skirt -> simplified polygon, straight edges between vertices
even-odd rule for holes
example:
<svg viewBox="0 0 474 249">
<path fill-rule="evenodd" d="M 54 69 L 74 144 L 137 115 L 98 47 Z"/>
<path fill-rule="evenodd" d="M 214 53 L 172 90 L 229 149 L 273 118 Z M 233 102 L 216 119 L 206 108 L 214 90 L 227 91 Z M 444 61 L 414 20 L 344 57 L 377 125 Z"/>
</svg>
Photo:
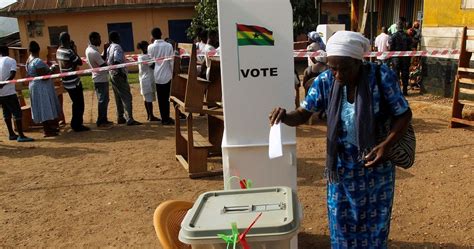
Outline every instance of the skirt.
<svg viewBox="0 0 474 249">
<path fill-rule="evenodd" d="M 32 118 L 35 123 L 41 123 L 49 120 L 53 120 L 59 117 L 60 113 L 60 106 L 58 98 L 56 94 L 54 86 L 51 80 L 36 80 L 31 82 L 29 86 L 30 94 L 31 106 L 32 114 Z"/>
</svg>

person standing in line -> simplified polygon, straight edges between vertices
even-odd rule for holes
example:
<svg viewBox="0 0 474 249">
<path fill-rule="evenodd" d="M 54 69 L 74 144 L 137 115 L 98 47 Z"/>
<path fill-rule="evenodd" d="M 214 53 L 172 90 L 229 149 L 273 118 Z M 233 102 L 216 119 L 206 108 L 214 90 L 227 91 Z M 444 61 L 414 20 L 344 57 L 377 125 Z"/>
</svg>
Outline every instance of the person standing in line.
<svg viewBox="0 0 474 249">
<path fill-rule="evenodd" d="M 163 125 L 173 125 L 175 124 L 174 120 L 170 117 L 170 99 L 169 101 L 171 86 L 171 82 L 173 71 L 173 60 L 167 60 L 155 62 L 154 67 L 154 81 L 156 85 L 156 89 L 158 98 L 158 102 L 162 121 L 161 121 Z M 153 59 L 161 58 L 166 57 L 170 57 L 174 56 L 174 51 L 172 45 L 166 42 L 162 38 L 162 33 L 160 28 L 154 28 L 151 32 L 154 42 L 148 46 L 148 55 Z"/>
<path fill-rule="evenodd" d="M 374 44 L 377 49 L 378 52 L 385 52 L 390 51 L 390 47 L 389 42 L 390 36 L 388 35 L 388 31 L 386 27 L 382 27 L 382 33 L 376 37 Z M 384 63 L 385 63 L 384 57 L 382 56 L 376 58 Z"/>
<path fill-rule="evenodd" d="M 84 103 L 83 87 L 78 75 L 73 75 L 71 76 L 67 76 L 62 78 L 62 82 L 64 87 L 68 93 L 71 99 L 72 103 L 72 111 L 71 128 L 76 132 L 88 131 L 91 129 L 83 125 Z M 59 37 L 60 45 L 56 53 L 56 57 L 58 61 L 61 73 L 66 73 L 76 71 L 78 67 L 83 65 L 81 58 L 77 54 L 76 45 L 75 47 L 74 42 L 71 41 L 70 36 L 67 32 L 62 32 Z"/>
<path fill-rule="evenodd" d="M 314 31 L 313 31 L 309 33 L 308 34 L 308 42 L 307 51 L 310 52 L 315 52 L 320 50 L 325 51 L 326 49 L 326 47 L 323 41 L 318 32 Z M 314 57 L 308 57 L 308 66 L 310 67 L 315 64 L 317 64 L 316 58 Z"/>
<path fill-rule="evenodd" d="M 132 104 L 132 96 L 128 79 L 128 72 L 126 68 L 120 68 L 118 69 L 110 70 L 109 73 L 114 93 L 117 111 L 117 123 L 120 124 L 125 124 L 125 123 L 129 126 L 137 125 L 141 125 L 141 123 L 133 119 Z M 124 52 L 121 46 L 119 45 L 120 41 L 120 36 L 118 32 L 114 31 L 109 33 L 109 37 L 110 45 L 107 50 L 107 65 L 114 65 L 121 64 L 125 62 L 125 57 Z M 127 116 L 123 115 L 126 111 Z"/>
<path fill-rule="evenodd" d="M 35 123 L 41 123 L 44 131 L 44 137 L 58 136 L 59 130 L 55 121 L 60 115 L 60 104 L 54 88 L 54 85 L 51 79 L 46 79 L 44 80 L 34 80 L 30 82 L 29 87 L 31 108 L 32 118 Z M 29 45 L 29 51 L 30 55 L 26 63 L 26 70 L 29 76 L 34 77 L 51 74 L 55 70 L 55 66 L 51 67 L 51 68 L 39 58 L 40 48 L 38 42 L 32 41 Z"/>
<path fill-rule="evenodd" d="M 154 72 L 152 66 L 149 64 L 139 64 L 139 77 L 141 93 L 144 99 L 144 104 L 147 114 L 147 121 L 160 121 L 162 120 L 153 115 L 153 102 L 156 101 L 155 85 L 154 80 Z M 148 61 L 152 58 L 148 54 L 148 49 L 149 43 L 145 41 L 142 41 L 137 44 L 137 49 L 139 49 L 143 52 L 138 56 L 138 62 Z"/>
<path fill-rule="evenodd" d="M 98 101 L 98 115 L 96 123 L 97 127 L 102 128 L 107 128 L 112 126 L 113 122 L 109 121 L 107 116 L 109 100 L 109 89 L 108 72 L 105 71 L 101 72 L 92 72 L 92 78 L 94 83 L 94 87 Z M 105 62 L 106 56 L 105 52 L 108 48 L 108 44 L 104 44 L 104 52 L 101 54 L 99 51 L 99 47 L 101 44 L 101 37 L 99 33 L 95 32 L 91 32 L 89 35 L 89 44 L 85 51 L 87 62 L 91 68 L 95 68 L 107 66 L 107 63 Z"/>
<path fill-rule="evenodd" d="M 390 47 L 388 42 L 390 37 L 388 34 L 388 32 L 386 27 L 382 27 L 382 33 L 377 36 L 375 40 L 375 47 L 376 47 L 378 52 L 385 52 L 389 51 Z"/>
<path fill-rule="evenodd" d="M 19 142 L 27 142 L 34 141 L 33 139 L 25 136 L 23 132 L 22 121 L 22 112 L 18 98 L 16 92 L 15 84 L 8 83 L 6 84 L 0 84 L 0 105 L 2 106 L 4 119 L 9 135 L 9 140 L 15 140 Z M 8 47 L 2 45 L 0 48 L 0 81 L 7 81 L 15 79 L 17 65 L 16 61 L 12 58 L 8 56 Z M 14 132 L 12 124 L 12 116 L 14 117 L 18 135 Z"/>
<path fill-rule="evenodd" d="M 406 18 L 404 17 L 399 17 L 398 21 L 397 22 L 392 24 L 388 29 L 388 33 L 390 36 L 396 33 L 397 31 L 397 25 L 400 23 L 402 23 L 402 29 L 405 30 L 406 26 Z"/>
<path fill-rule="evenodd" d="M 397 25 L 397 32 L 392 35 L 389 40 L 390 51 L 407 51 L 411 50 L 411 40 L 410 38 L 403 29 L 404 25 L 401 21 Z M 391 59 L 393 67 L 399 78 L 401 78 L 403 87 L 403 95 L 408 96 L 409 66 L 410 68 L 410 57 L 395 57 Z"/>
<path fill-rule="evenodd" d="M 208 33 L 206 30 L 200 30 L 198 34 L 198 42 L 196 44 L 196 48 L 200 51 L 202 51 L 206 45 L 207 41 Z"/>
</svg>

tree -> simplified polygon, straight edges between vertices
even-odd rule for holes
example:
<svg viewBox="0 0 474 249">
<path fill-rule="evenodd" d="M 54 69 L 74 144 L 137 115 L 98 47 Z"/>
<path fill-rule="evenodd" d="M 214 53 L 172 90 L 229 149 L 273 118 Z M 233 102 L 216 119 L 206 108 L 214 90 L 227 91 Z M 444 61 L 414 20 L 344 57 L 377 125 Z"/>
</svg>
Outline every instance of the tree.
<svg viewBox="0 0 474 249">
<path fill-rule="evenodd" d="M 315 0 L 291 0 L 293 11 L 293 26 L 294 36 L 301 34 L 306 34 L 311 31 L 315 31 L 318 24 L 319 24 L 318 17 L 318 12 L 315 6 Z"/>
<path fill-rule="evenodd" d="M 191 23 L 191 25 L 187 32 L 188 37 L 192 39 L 193 38 L 197 37 L 197 36 L 201 30 L 212 31 L 218 31 L 218 21 L 217 4 L 217 0 L 201 0 L 195 7 L 195 15 Z"/>
<path fill-rule="evenodd" d="M 315 0 L 290 0 L 293 10 L 293 23 L 294 35 L 305 34 L 316 29 L 318 22 L 318 13 L 315 7 Z M 217 0 L 201 0 L 195 7 L 196 14 L 193 19 L 190 27 L 187 31 L 188 37 L 193 38 L 197 36 L 200 30 L 214 31 L 218 31 Z"/>
</svg>

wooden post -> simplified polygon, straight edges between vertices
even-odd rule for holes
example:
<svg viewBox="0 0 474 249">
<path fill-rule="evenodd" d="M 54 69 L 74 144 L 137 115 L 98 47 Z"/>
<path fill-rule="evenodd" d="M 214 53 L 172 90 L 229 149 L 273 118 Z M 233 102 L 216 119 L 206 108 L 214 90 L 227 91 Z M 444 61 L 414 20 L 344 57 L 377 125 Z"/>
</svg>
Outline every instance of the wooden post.
<svg viewBox="0 0 474 249">
<path fill-rule="evenodd" d="M 359 0 L 351 0 L 351 30 L 357 32 L 359 29 L 359 25 L 358 21 L 359 15 Z"/>
</svg>

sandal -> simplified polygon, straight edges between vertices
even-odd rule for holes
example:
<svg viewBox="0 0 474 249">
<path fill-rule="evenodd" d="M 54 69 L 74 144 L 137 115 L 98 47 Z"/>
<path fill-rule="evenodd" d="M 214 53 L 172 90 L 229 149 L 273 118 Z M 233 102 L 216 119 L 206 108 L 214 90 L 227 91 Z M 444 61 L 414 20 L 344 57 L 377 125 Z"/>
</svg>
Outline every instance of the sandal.
<svg viewBox="0 0 474 249">
<path fill-rule="evenodd" d="M 21 137 L 20 136 L 17 138 L 17 142 L 31 142 L 35 140 L 33 138 L 25 137 L 27 136 Z"/>
</svg>

